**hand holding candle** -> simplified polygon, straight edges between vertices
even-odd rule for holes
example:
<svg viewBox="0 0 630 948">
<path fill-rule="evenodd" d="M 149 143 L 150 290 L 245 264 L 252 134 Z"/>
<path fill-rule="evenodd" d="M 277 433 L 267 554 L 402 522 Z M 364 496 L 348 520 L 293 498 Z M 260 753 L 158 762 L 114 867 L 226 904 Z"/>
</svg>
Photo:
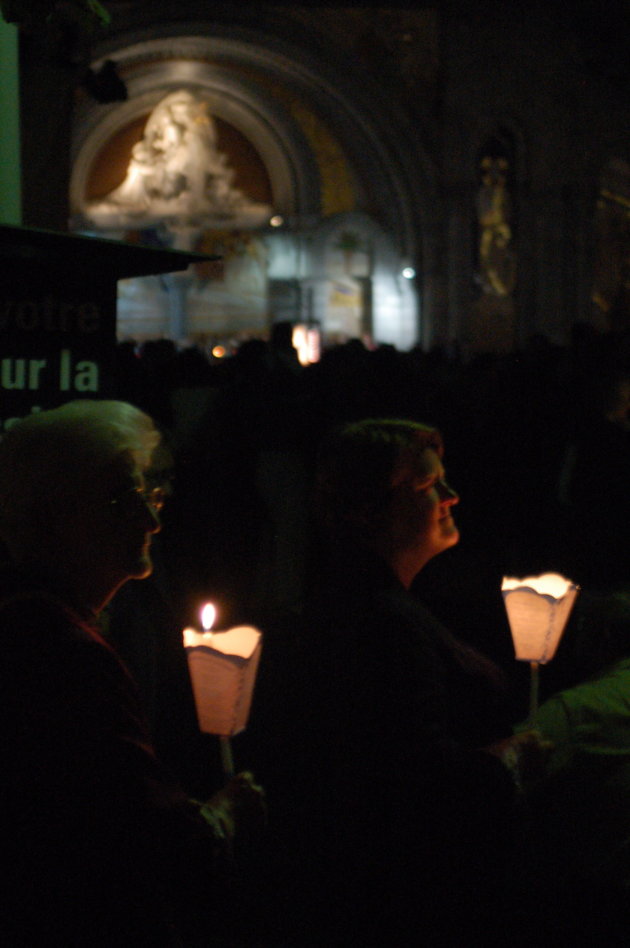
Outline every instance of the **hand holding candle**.
<svg viewBox="0 0 630 948">
<path fill-rule="evenodd" d="M 246 848 L 258 839 L 267 826 L 267 809 L 264 789 L 257 784 L 252 774 L 248 772 L 243 772 L 229 780 L 226 786 L 213 795 L 203 806 L 202 814 L 215 827 L 218 821 L 221 831 L 228 840 L 237 842 L 240 848 Z"/>
</svg>

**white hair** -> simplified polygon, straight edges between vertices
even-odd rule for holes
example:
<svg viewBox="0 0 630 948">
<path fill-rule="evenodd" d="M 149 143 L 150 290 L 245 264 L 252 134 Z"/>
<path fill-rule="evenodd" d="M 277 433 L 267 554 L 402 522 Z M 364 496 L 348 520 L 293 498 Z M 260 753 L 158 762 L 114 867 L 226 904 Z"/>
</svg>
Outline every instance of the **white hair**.
<svg viewBox="0 0 630 948">
<path fill-rule="evenodd" d="M 32 541 L 45 522 L 45 513 L 53 499 L 74 490 L 79 491 L 83 480 L 94 476 L 122 456 L 129 456 L 142 472 L 149 467 L 153 453 L 160 440 L 160 435 L 151 418 L 135 406 L 121 401 L 74 400 L 54 409 L 32 414 L 22 419 L 5 433 L 0 443 L 0 535 L 11 547 L 21 534 L 25 542 Z"/>
</svg>

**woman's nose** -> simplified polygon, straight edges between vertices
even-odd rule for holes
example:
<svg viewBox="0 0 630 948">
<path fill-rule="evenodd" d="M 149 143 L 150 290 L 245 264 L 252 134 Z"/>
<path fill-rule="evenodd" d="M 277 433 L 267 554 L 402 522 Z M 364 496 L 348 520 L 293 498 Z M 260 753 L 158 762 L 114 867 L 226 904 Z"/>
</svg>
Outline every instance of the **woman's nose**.
<svg viewBox="0 0 630 948">
<path fill-rule="evenodd" d="M 438 491 L 441 503 L 446 503 L 453 505 L 459 502 L 459 496 L 455 490 L 445 481 L 441 480 L 438 485 Z"/>
<path fill-rule="evenodd" d="M 154 505 L 147 501 L 144 502 L 144 518 L 147 532 L 152 533 L 158 533 L 162 528 L 159 510 Z"/>
</svg>

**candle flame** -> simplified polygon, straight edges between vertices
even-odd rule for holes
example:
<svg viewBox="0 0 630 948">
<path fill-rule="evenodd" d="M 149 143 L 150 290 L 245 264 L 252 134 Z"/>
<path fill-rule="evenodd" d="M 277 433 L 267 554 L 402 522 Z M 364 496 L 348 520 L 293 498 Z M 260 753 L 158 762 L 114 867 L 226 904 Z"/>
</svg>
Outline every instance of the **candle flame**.
<svg viewBox="0 0 630 948">
<path fill-rule="evenodd" d="M 557 573 L 547 573 L 536 576 L 529 576 L 521 579 L 514 577 L 503 577 L 502 590 L 507 591 L 526 587 L 541 595 L 547 595 L 557 599 L 565 595 L 570 590 L 575 588 L 572 581 Z"/>
<path fill-rule="evenodd" d="M 201 623 L 205 632 L 209 631 L 213 626 L 216 616 L 216 607 L 211 603 L 206 603 L 201 610 Z"/>
</svg>

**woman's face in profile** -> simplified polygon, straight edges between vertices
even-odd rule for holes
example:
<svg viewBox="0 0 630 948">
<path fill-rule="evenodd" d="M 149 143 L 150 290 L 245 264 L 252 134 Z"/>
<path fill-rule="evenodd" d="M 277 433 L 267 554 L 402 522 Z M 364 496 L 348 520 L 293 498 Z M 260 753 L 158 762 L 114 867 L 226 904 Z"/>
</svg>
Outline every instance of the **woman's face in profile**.
<svg viewBox="0 0 630 948">
<path fill-rule="evenodd" d="M 460 501 L 457 493 L 447 484 L 441 459 L 435 450 L 428 448 L 421 452 L 413 462 L 395 475 L 393 485 L 393 497 L 390 509 L 390 527 L 393 552 L 417 559 L 418 571 L 433 557 L 456 544 L 459 539 L 459 532 L 453 518 L 452 507 Z"/>
</svg>

